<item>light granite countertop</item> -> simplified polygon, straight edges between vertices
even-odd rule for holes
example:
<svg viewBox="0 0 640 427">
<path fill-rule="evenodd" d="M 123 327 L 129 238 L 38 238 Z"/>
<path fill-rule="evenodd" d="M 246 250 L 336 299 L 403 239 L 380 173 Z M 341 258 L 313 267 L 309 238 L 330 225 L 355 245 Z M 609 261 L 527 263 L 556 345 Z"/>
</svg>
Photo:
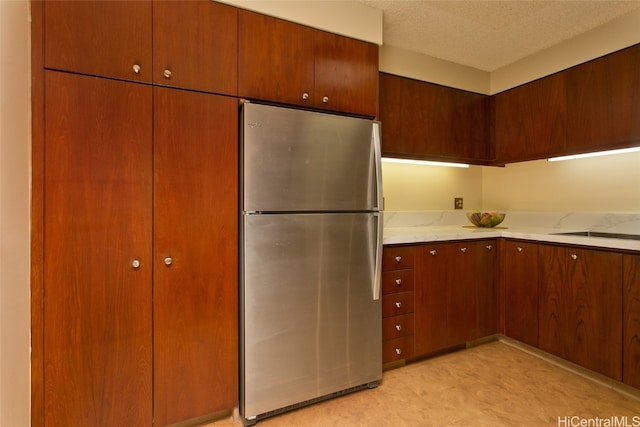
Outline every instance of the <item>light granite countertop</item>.
<svg viewBox="0 0 640 427">
<path fill-rule="evenodd" d="M 384 223 L 383 243 L 387 245 L 489 238 L 501 237 L 546 242 L 568 244 L 625 250 L 640 251 L 640 240 L 568 235 L 558 235 L 558 233 L 581 231 L 592 231 L 612 233 L 640 235 L 640 214 L 584 213 L 538 212 L 508 212 L 504 222 L 494 229 L 475 228 L 467 221 L 464 211 L 428 211 L 426 212 L 385 212 Z"/>
</svg>

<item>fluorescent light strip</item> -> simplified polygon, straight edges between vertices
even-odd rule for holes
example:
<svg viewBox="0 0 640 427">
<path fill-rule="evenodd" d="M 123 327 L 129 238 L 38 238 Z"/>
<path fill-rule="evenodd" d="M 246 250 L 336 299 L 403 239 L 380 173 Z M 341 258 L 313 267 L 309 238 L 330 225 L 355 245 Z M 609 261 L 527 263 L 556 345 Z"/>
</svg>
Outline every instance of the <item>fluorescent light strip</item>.
<svg viewBox="0 0 640 427">
<path fill-rule="evenodd" d="M 609 155 L 636 152 L 640 151 L 640 147 L 632 147 L 634 148 L 629 148 L 612 150 L 572 155 L 550 158 L 547 160 L 550 162 L 569 160 L 593 157 Z"/>
<path fill-rule="evenodd" d="M 429 161 L 409 159 L 393 158 L 387 158 L 383 157 L 381 162 L 388 163 L 394 163 L 411 164 L 418 165 L 435 166 L 452 167 L 463 168 L 467 168 L 470 166 L 467 164 L 458 163 L 442 162 Z"/>
</svg>

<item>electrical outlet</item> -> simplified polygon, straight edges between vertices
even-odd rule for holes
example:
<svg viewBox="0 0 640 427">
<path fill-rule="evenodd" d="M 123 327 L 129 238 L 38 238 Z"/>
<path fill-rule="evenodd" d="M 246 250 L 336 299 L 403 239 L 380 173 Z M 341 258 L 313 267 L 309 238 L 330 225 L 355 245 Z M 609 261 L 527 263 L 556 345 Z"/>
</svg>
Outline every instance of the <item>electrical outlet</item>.
<svg viewBox="0 0 640 427">
<path fill-rule="evenodd" d="M 463 198 L 454 198 L 454 209 L 459 210 L 463 209 Z"/>
</svg>

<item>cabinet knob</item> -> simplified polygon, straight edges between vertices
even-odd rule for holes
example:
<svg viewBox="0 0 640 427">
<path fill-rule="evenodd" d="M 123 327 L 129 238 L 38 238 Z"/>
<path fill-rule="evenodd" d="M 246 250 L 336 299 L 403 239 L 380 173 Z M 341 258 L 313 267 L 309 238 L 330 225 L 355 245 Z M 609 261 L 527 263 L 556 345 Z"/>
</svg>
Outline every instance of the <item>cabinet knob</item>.
<svg viewBox="0 0 640 427">
<path fill-rule="evenodd" d="M 488 250 L 492 250 L 493 246 L 492 248 L 492 245 L 487 245 L 486 248 Z"/>
<path fill-rule="evenodd" d="M 402 303 L 400 302 L 395 302 L 395 306 L 399 309 L 402 307 Z"/>
<path fill-rule="evenodd" d="M 304 100 L 307 100 L 309 98 L 309 94 L 306 92 L 304 92 L 302 96 L 303 101 Z"/>
<path fill-rule="evenodd" d="M 141 264 L 139 260 L 138 259 L 134 259 L 131 264 L 132 266 L 132 268 L 137 269 L 139 268 Z"/>
<path fill-rule="evenodd" d="M 322 100 L 323 103 L 328 103 L 329 99 L 327 96 L 324 96 Z"/>
<path fill-rule="evenodd" d="M 165 69 L 163 73 L 164 77 L 168 79 L 171 77 L 172 73 L 170 69 Z"/>
<path fill-rule="evenodd" d="M 519 252 L 522 252 L 523 250 L 523 248 L 522 247 L 518 247 L 515 249 Z"/>
<path fill-rule="evenodd" d="M 134 64 L 133 67 L 132 67 L 135 74 L 139 74 L 141 70 L 141 66 L 138 64 Z"/>
<path fill-rule="evenodd" d="M 574 260 L 577 260 L 578 259 L 578 255 L 576 254 L 571 254 L 571 258 Z"/>
<path fill-rule="evenodd" d="M 400 324 L 396 324 L 395 327 L 397 331 L 401 331 L 402 330 L 402 326 Z"/>
<path fill-rule="evenodd" d="M 462 251 L 460 252 L 466 253 L 467 249 L 466 247 L 462 247 L 460 250 Z"/>
<path fill-rule="evenodd" d="M 401 355 L 402 354 L 402 350 L 400 348 L 396 348 L 395 351 L 397 355 Z"/>
<path fill-rule="evenodd" d="M 395 256 L 395 260 L 398 264 L 399 263 L 402 261 L 402 257 L 400 256 Z"/>
<path fill-rule="evenodd" d="M 396 285 L 399 286 L 402 284 L 402 279 L 399 278 L 395 280 Z"/>
<path fill-rule="evenodd" d="M 437 252 L 436 250 L 431 250 L 429 251 L 432 256 L 435 256 Z"/>
<path fill-rule="evenodd" d="M 173 261 L 171 257 L 166 257 L 164 260 L 164 264 L 168 266 L 172 265 Z"/>
</svg>

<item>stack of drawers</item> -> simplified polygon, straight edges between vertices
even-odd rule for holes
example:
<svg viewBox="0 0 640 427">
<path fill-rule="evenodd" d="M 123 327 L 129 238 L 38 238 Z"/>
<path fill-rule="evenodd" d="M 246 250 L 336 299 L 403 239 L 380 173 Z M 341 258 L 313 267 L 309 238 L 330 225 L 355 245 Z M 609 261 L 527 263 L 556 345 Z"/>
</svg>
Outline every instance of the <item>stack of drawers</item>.
<svg viewBox="0 0 640 427">
<path fill-rule="evenodd" d="M 394 362 L 412 357 L 414 349 L 414 246 L 399 246 L 397 247 L 385 247 L 383 254 L 382 293 L 382 302 L 383 364 Z"/>
</svg>

